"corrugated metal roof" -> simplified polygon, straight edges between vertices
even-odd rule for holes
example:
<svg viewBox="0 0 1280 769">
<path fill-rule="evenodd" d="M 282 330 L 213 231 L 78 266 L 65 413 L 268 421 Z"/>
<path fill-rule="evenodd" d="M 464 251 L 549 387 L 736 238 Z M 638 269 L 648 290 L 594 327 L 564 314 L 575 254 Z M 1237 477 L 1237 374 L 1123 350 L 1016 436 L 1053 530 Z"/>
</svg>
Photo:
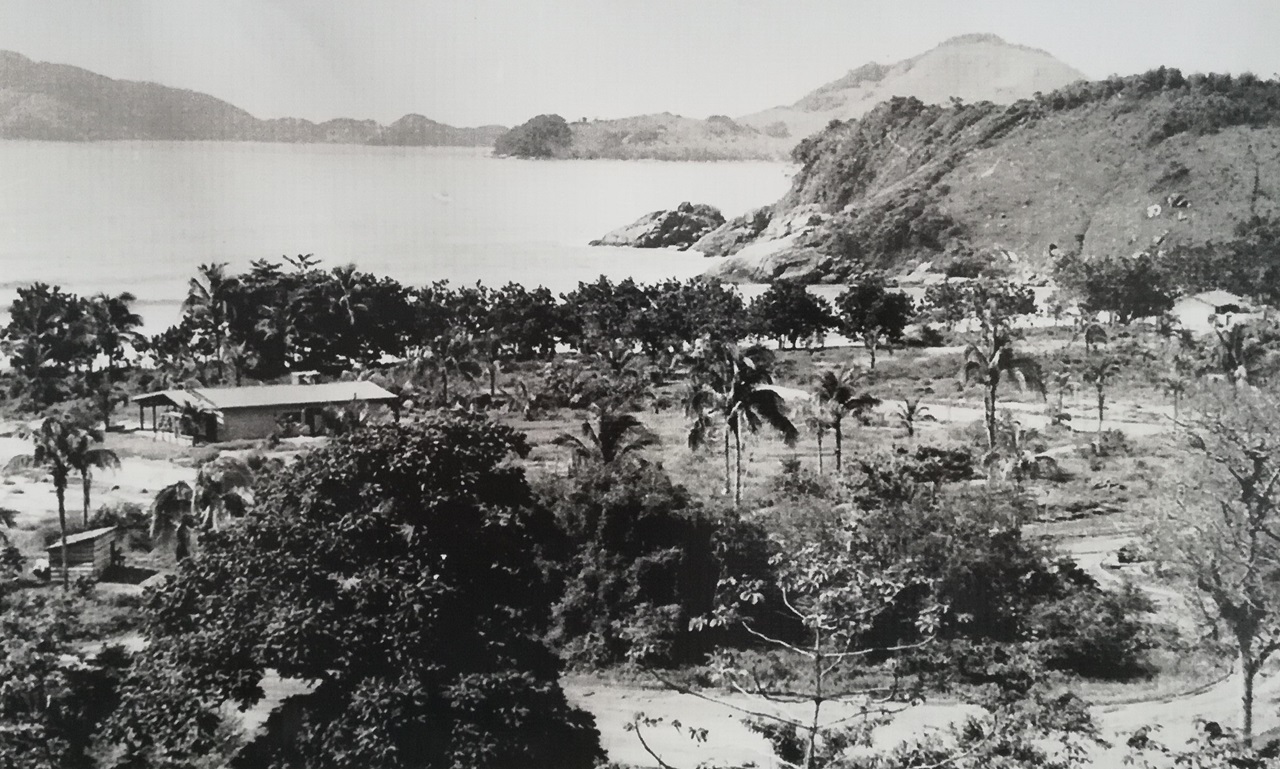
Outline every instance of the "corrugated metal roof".
<svg viewBox="0 0 1280 769">
<path fill-rule="evenodd" d="M 373 382 L 364 381 L 302 385 L 287 384 L 228 388 L 197 388 L 192 391 L 219 410 L 270 406 L 341 404 L 353 401 L 394 401 L 396 396 Z"/>
<path fill-rule="evenodd" d="M 193 388 L 189 390 L 168 390 L 135 396 L 133 402 L 140 405 L 171 405 L 180 408 L 190 405 L 201 405 L 221 410 L 226 409 L 295 405 L 300 406 L 348 403 L 352 401 L 378 402 L 395 400 L 396 396 L 375 383 L 367 381 L 315 384 L 289 384 L 218 388 Z"/>
<path fill-rule="evenodd" d="M 69 546 L 84 541 L 96 539 L 110 533 L 115 533 L 118 527 L 112 526 L 95 529 L 74 534 L 67 537 L 67 545 Z M 45 548 L 50 551 L 61 549 L 61 541 L 56 541 Z"/>
<path fill-rule="evenodd" d="M 182 390 L 165 390 L 136 396 L 132 399 L 135 404 L 146 406 L 157 405 L 167 405 L 182 408 L 189 404 L 199 402 L 200 398 L 190 391 Z"/>
</svg>

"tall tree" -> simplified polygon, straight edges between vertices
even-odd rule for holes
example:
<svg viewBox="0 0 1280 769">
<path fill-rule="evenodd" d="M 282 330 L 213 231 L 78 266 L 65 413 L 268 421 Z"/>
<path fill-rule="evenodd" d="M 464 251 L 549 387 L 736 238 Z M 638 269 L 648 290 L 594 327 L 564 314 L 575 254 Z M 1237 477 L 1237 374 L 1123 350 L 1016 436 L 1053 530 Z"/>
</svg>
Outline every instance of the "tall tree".
<svg viewBox="0 0 1280 769">
<path fill-rule="evenodd" d="M 845 290 L 835 301 L 840 321 L 840 329 L 848 338 L 860 340 L 869 353 L 871 370 L 875 370 L 877 350 L 881 348 L 892 350 L 891 345 L 899 343 L 906 327 L 915 313 L 914 301 L 904 293 L 888 290 L 883 277 L 878 275 L 865 275 Z"/>
<path fill-rule="evenodd" d="M 97 294 L 89 300 L 93 327 L 97 347 L 106 360 L 105 376 L 101 388 L 102 419 L 106 428 L 110 429 L 110 413 L 113 406 L 115 382 L 118 368 L 127 347 L 140 348 L 145 340 L 138 330 L 143 324 L 142 318 L 131 308 L 137 297 L 127 291 L 113 296 L 103 293 Z"/>
<path fill-rule="evenodd" d="M 198 266 L 198 275 L 190 279 L 187 295 L 181 308 L 192 318 L 196 328 L 203 337 L 203 345 L 206 358 L 217 358 L 228 338 L 228 331 L 232 316 L 232 295 L 236 280 L 227 274 L 226 263 L 206 263 Z M 218 360 L 223 381 L 227 379 L 225 364 Z"/>
<path fill-rule="evenodd" d="M 1097 414 L 1097 435 L 1101 436 L 1103 425 L 1106 397 L 1106 389 L 1109 383 L 1120 374 L 1121 370 L 1118 360 L 1110 356 L 1103 356 L 1087 362 L 1082 374 L 1083 381 L 1092 385 L 1095 391 Z"/>
<path fill-rule="evenodd" d="M 82 522 L 86 528 L 89 523 L 89 512 L 91 501 L 91 485 L 94 470 L 118 469 L 121 465 L 120 459 L 116 452 L 102 445 L 104 435 L 99 429 L 85 426 L 80 426 L 75 428 L 67 443 L 67 460 L 71 467 L 80 474 L 82 483 L 83 517 Z"/>
<path fill-rule="evenodd" d="M 997 451 L 997 410 L 1000 385 L 1008 380 L 1020 388 L 1033 391 L 1046 398 L 1046 388 L 1043 373 L 1038 362 L 1017 352 L 1004 315 L 993 301 L 983 315 L 981 339 L 966 348 L 964 365 L 960 373 L 964 384 L 975 383 L 983 388 L 985 424 L 989 450 Z"/>
<path fill-rule="evenodd" d="M 848 369 L 838 374 L 831 371 L 825 371 L 819 380 L 815 395 L 818 402 L 824 409 L 834 436 L 834 453 L 837 473 L 841 472 L 843 465 L 843 427 L 845 419 L 851 416 L 859 418 L 878 405 L 881 401 L 858 387 L 859 373 L 854 369 Z"/>
<path fill-rule="evenodd" d="M 242 517 L 253 503 L 253 473 L 244 461 L 232 456 L 220 456 L 199 467 L 193 491 L 195 509 L 201 517 L 201 529 L 208 531 L 217 531 L 226 519 Z"/>
<path fill-rule="evenodd" d="M 1252 741 L 1256 678 L 1280 646 L 1280 541 L 1280 435 L 1275 418 L 1280 402 L 1272 392 L 1209 383 L 1196 393 L 1184 430 L 1191 446 L 1191 461 L 1178 465 L 1177 492 L 1171 504 L 1161 505 L 1162 514 L 1155 529 L 1155 543 L 1162 558 L 1184 576 L 1184 589 L 1212 627 L 1225 630 L 1235 649 L 1242 678 L 1242 733 L 1246 742 Z"/>
<path fill-rule="evenodd" d="M 158 544 L 172 540 L 176 559 L 181 560 L 190 555 L 192 530 L 200 523 L 196 517 L 194 505 L 195 495 L 192 486 L 183 480 L 163 488 L 156 495 L 151 504 L 150 515 L 150 538 Z"/>
<path fill-rule="evenodd" d="M 50 416 L 43 419 L 34 430 L 25 431 L 24 436 L 33 442 L 33 454 L 16 456 L 8 463 L 7 470 L 17 470 L 32 467 L 42 467 L 48 471 L 53 483 L 57 502 L 60 538 L 62 583 L 64 592 L 70 589 L 67 539 L 66 494 L 70 474 L 74 468 L 71 460 L 79 434 L 79 428 L 65 416 Z"/>
<path fill-rule="evenodd" d="M 830 330 L 836 326 L 836 319 L 830 304 L 823 298 L 810 293 L 805 285 L 794 281 L 778 281 L 771 284 L 767 290 L 747 307 L 748 328 L 752 334 L 762 338 L 776 340 L 780 348 L 789 344 L 794 350 L 802 339 L 807 346 L 814 340 L 819 340 Z"/>
</svg>

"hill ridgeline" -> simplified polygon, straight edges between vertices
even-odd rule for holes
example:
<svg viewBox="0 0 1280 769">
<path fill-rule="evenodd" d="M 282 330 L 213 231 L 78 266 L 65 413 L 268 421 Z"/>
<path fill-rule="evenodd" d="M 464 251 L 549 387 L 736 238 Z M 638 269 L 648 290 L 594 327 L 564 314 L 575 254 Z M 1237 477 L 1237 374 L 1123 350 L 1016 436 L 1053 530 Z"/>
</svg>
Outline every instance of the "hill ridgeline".
<svg viewBox="0 0 1280 769">
<path fill-rule="evenodd" d="M 67 65 L 37 62 L 14 52 L 0 51 L 0 139 L 22 139 L 68 141 L 122 140 L 202 140 L 372 144 L 430 146 L 487 146 L 506 131 L 505 127 L 456 128 L 412 113 L 385 127 L 372 120 L 338 119 L 318 123 L 294 118 L 262 120 L 233 105 L 203 93 L 144 82 L 117 80 Z"/>
</svg>

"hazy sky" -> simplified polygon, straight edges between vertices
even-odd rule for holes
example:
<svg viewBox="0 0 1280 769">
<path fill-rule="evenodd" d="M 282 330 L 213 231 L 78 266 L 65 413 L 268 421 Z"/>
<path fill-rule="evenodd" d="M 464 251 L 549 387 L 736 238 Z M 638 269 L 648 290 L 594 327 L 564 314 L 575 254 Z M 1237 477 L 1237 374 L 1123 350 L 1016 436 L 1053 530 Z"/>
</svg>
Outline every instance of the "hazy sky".
<svg viewBox="0 0 1280 769">
<path fill-rule="evenodd" d="M 993 32 L 1011 42 L 1042 48 L 1091 77 L 1133 73 L 1164 64 L 1191 71 L 1250 71 L 1268 79 L 1280 72 L 1280 0 L 1007 0 L 681 0 L 346 0 L 153 0 L 0 0 L 0 46 L 37 59 L 77 65 L 112 77 L 153 81 L 210 93 L 262 117 L 297 116 L 319 121 L 344 115 L 388 122 L 412 111 L 451 124 L 518 123 L 540 112 L 557 112 L 570 119 L 669 111 L 696 117 L 718 114 L 739 115 L 788 102 L 868 61 L 889 63 L 921 53 L 947 38 L 970 32 Z"/>
</svg>

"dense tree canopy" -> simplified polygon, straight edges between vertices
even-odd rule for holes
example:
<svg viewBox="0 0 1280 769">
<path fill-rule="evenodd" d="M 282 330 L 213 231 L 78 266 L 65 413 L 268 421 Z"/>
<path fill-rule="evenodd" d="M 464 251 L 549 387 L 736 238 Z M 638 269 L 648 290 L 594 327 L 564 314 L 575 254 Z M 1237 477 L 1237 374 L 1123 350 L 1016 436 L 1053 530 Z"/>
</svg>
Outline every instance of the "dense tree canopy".
<svg viewBox="0 0 1280 769">
<path fill-rule="evenodd" d="M 590 767 L 600 752 L 591 717 L 568 706 L 558 682 L 559 661 L 542 641 L 554 596 L 538 558 L 557 542 L 553 517 L 537 505 L 521 470 L 507 461 L 529 449 L 521 435 L 478 418 L 439 415 L 413 427 L 392 426 L 355 433 L 307 455 L 261 489 L 261 504 L 239 525 L 204 536 L 201 553 L 182 562 L 175 577 L 150 602 L 146 625 L 152 658 L 177 671 L 199 697 L 247 706 L 259 700 L 266 669 L 316 683 L 312 693 L 293 704 L 299 711 L 297 732 L 274 736 L 262 759 L 274 766 L 455 767 Z"/>
<path fill-rule="evenodd" d="M 750 332 L 757 336 L 778 341 L 779 346 L 789 345 L 794 349 L 802 340 L 807 345 L 815 340 L 819 340 L 836 325 L 836 319 L 829 302 L 809 292 L 803 284 L 792 281 L 779 281 L 774 283 L 760 296 L 752 302 L 748 309 Z"/>
</svg>

